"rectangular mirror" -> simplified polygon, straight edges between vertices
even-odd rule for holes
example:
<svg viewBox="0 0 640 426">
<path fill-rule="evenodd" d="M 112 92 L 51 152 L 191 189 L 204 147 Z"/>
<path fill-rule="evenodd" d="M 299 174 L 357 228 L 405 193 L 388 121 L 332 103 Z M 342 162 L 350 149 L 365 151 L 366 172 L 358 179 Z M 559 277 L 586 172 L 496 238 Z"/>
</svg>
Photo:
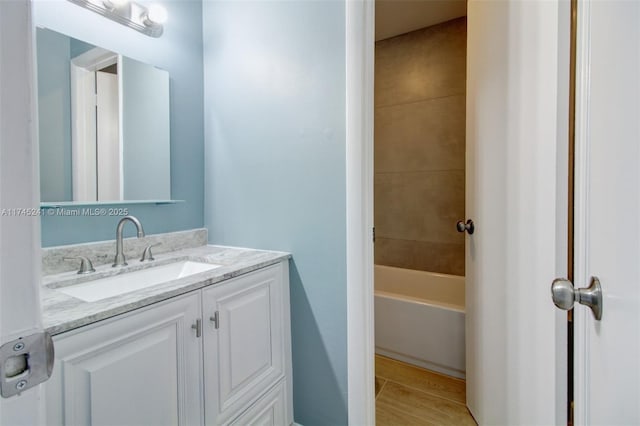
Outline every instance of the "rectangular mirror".
<svg viewBox="0 0 640 426">
<path fill-rule="evenodd" d="M 168 72 L 113 52 L 47 29 L 36 28 L 41 201 L 45 203 L 67 202 L 82 204 L 153 200 L 170 200 L 170 97 Z"/>
</svg>

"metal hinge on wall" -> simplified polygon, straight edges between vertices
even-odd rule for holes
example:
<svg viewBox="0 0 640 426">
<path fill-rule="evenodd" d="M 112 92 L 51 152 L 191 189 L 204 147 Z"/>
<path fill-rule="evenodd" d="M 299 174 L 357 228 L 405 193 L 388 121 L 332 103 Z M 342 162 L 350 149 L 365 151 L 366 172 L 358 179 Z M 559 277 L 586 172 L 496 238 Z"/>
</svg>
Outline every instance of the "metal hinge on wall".
<svg viewBox="0 0 640 426">
<path fill-rule="evenodd" d="M 375 225 L 372 229 L 372 240 L 375 244 L 376 237 L 375 232 Z"/>
</svg>

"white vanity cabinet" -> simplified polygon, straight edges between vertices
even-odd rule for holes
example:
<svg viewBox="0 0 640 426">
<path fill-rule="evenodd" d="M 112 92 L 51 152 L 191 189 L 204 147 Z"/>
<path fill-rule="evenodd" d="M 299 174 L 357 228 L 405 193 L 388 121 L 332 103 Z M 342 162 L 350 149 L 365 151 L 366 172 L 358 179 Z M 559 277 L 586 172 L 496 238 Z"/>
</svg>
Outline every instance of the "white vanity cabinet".
<svg viewBox="0 0 640 426">
<path fill-rule="evenodd" d="M 289 425 L 293 422 L 292 409 L 288 265 L 285 261 L 247 274 L 54 337 L 56 356 L 54 372 L 46 386 L 47 425 L 223 425 Z"/>
</svg>

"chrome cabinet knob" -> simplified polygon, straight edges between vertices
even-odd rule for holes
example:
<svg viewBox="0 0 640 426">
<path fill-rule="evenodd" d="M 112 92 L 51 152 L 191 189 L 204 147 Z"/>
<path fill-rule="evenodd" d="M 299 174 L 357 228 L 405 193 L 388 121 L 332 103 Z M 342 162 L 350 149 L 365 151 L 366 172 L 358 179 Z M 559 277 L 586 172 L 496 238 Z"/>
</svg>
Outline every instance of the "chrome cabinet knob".
<svg viewBox="0 0 640 426">
<path fill-rule="evenodd" d="M 555 305 L 559 308 L 564 310 L 568 310 L 572 309 L 576 301 L 590 308 L 596 320 L 600 321 L 602 319 L 603 305 L 602 291 L 600 282 L 597 277 L 592 276 L 590 286 L 586 288 L 575 289 L 573 284 L 568 279 L 560 278 L 554 280 L 551 287 L 552 299 Z"/>
<path fill-rule="evenodd" d="M 196 337 L 199 338 L 201 337 L 202 329 L 202 321 L 201 319 L 197 319 L 195 324 L 192 324 L 190 328 L 196 331 Z"/>
<path fill-rule="evenodd" d="M 461 220 L 457 222 L 456 227 L 458 232 L 462 233 L 466 232 L 470 235 L 474 234 L 475 228 L 474 222 L 470 219 L 468 219 L 465 224 L 465 222 Z"/>
</svg>

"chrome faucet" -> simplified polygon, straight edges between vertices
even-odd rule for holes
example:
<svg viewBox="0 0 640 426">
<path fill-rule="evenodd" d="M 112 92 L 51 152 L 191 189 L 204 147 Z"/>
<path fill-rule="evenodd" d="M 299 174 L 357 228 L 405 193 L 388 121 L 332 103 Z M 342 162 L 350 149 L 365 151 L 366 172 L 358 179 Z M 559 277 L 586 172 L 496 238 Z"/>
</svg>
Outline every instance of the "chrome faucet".
<svg viewBox="0 0 640 426">
<path fill-rule="evenodd" d="M 145 236 L 145 234 L 141 222 L 134 216 L 129 215 L 122 218 L 118 223 L 116 233 L 116 253 L 114 261 L 113 267 L 119 266 L 123 266 L 127 265 L 123 250 L 123 230 L 124 226 L 127 221 L 131 221 L 135 225 L 137 229 L 137 237 L 140 238 Z"/>
</svg>

